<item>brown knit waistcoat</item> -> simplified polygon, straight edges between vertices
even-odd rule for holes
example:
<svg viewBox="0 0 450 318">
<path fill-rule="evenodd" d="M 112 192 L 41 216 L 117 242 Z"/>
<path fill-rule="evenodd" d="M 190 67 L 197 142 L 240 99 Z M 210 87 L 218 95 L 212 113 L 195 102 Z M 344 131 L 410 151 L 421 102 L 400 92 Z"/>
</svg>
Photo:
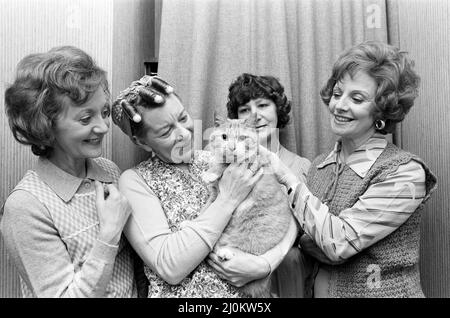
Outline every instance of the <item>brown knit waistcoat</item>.
<svg viewBox="0 0 450 318">
<path fill-rule="evenodd" d="M 407 163 L 413 159 L 421 164 L 426 173 L 426 196 L 420 205 L 405 223 L 385 238 L 355 255 L 341 265 L 325 266 L 332 273 L 328 293 L 332 297 L 424 297 L 421 286 L 419 268 L 420 221 L 423 205 L 430 196 L 436 185 L 436 178 L 421 159 L 410 153 L 404 151 L 389 142 L 385 149 L 363 179 L 346 165 L 339 178 L 336 191 L 329 204 L 330 214 L 339 215 L 341 211 L 354 205 L 360 196 L 373 184 L 385 180 L 389 173 L 395 172 L 400 165 Z M 325 160 L 326 155 L 319 155 L 312 164 L 307 179 L 308 188 L 314 195 L 323 201 L 327 196 L 334 178 L 335 164 L 330 164 L 319 170 L 316 166 Z"/>
</svg>

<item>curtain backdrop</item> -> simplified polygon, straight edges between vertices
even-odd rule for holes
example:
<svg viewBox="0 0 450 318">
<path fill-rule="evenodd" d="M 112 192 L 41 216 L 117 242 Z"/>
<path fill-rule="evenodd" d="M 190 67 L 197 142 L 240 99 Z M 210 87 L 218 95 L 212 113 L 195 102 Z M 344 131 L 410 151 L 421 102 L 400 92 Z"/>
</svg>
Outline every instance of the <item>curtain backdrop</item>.
<svg viewBox="0 0 450 318">
<path fill-rule="evenodd" d="M 320 98 L 319 91 L 330 75 L 332 65 L 340 52 L 353 45 L 368 39 L 388 41 L 386 0 L 301 0 L 163 0 L 159 58 L 159 74 L 173 84 L 191 115 L 198 120 L 196 128 L 203 130 L 213 125 L 214 111 L 226 116 L 226 103 L 229 84 L 240 74 L 246 72 L 262 75 L 272 75 L 277 77 L 285 87 L 287 95 L 292 101 L 291 122 L 280 134 L 280 141 L 290 150 L 310 159 L 331 147 L 335 140 L 329 128 L 328 113 Z"/>
</svg>

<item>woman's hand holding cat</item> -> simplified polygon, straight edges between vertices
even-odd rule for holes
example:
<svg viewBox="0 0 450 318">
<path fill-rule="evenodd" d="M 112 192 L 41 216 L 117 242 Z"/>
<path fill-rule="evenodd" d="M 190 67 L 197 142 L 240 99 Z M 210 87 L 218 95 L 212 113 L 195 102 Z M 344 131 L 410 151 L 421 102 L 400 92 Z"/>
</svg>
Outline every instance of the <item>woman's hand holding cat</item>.
<svg viewBox="0 0 450 318">
<path fill-rule="evenodd" d="M 263 146 L 259 145 L 258 151 L 260 155 L 268 159 L 270 163 L 270 167 L 275 176 L 280 184 L 286 185 L 286 188 L 293 188 L 295 184 L 299 183 L 300 181 L 284 163 L 280 159 L 277 155 L 269 150 Z"/>
<path fill-rule="evenodd" d="M 258 162 L 253 162 L 249 168 L 246 162 L 242 162 L 240 163 L 231 163 L 224 171 L 222 177 L 218 184 L 219 190 L 218 198 L 234 206 L 233 210 L 246 198 L 253 188 L 256 183 L 263 175 L 263 168 L 258 169 Z"/>
<path fill-rule="evenodd" d="M 208 257 L 207 262 L 220 277 L 236 287 L 240 287 L 254 280 L 265 278 L 270 272 L 270 264 L 262 257 L 247 253 L 244 252 L 236 248 L 226 247 L 227 253 L 226 252 L 227 257 L 224 258 L 213 252 L 210 253 Z"/>
</svg>

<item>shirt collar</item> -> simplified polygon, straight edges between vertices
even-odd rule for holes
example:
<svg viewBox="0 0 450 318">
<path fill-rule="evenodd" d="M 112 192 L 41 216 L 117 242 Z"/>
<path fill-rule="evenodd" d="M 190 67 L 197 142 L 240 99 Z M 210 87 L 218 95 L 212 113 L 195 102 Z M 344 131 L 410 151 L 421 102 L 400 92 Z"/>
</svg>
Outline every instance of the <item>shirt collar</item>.
<svg viewBox="0 0 450 318">
<path fill-rule="evenodd" d="M 346 165 L 350 168 L 361 177 L 364 177 L 373 165 L 385 148 L 387 143 L 385 136 L 379 133 L 375 133 L 367 142 L 356 149 L 347 159 Z M 318 170 L 326 166 L 333 163 L 336 163 L 341 147 L 341 140 L 338 140 L 335 145 L 333 151 L 326 157 L 324 161 L 317 165 Z"/>
<path fill-rule="evenodd" d="M 92 159 L 87 158 L 87 174 L 85 179 L 79 178 L 68 173 L 58 167 L 44 157 L 40 157 L 38 160 L 34 169 L 39 176 L 62 200 L 66 202 L 70 201 L 80 186 L 83 180 L 89 179 L 91 180 L 95 180 L 106 183 L 111 183 L 114 181 L 112 177 Z"/>
</svg>

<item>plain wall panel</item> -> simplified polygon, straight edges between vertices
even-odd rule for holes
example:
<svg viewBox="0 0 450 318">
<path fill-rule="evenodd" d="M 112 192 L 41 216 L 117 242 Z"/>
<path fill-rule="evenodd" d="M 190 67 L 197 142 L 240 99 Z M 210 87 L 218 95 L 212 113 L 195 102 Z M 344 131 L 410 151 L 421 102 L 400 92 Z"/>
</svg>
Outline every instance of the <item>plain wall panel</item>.
<svg viewBox="0 0 450 318">
<path fill-rule="evenodd" d="M 145 74 L 145 69 L 144 62 L 153 61 L 156 59 L 155 54 L 155 0 L 117 0 L 114 5 L 113 42 L 113 50 L 112 54 L 114 67 L 112 78 L 112 98 L 113 100 L 118 96 L 119 92 L 129 86 L 131 82 L 140 78 Z M 126 135 L 115 125 L 113 125 L 112 132 L 114 143 L 114 150 L 112 154 L 113 161 L 123 170 L 129 168 L 147 157 L 147 153 L 138 149 Z"/>
<path fill-rule="evenodd" d="M 38 0 L 0 0 L 2 19 L 0 23 L 0 96 L 4 96 L 5 86 L 13 80 L 15 67 L 20 59 L 30 53 L 46 51 L 52 47 L 62 45 L 74 45 L 84 50 L 94 58 L 101 67 L 107 71 L 112 98 L 116 97 L 119 91 L 128 86 L 130 82 L 144 75 L 144 61 L 153 60 L 155 55 L 154 0 Z M 1 153 L 0 174 L 0 206 L 2 206 L 9 193 L 35 161 L 37 157 L 32 154 L 30 148 L 19 144 L 14 140 L 8 126 L 4 110 L 4 97 L 0 101 L 0 149 Z M 141 159 L 145 154 L 137 152 L 129 139 L 111 122 L 112 128 L 104 140 L 103 156 L 116 161 L 122 168 L 129 167 Z M 0 236 L 0 297 L 18 297 L 20 288 L 16 270 L 8 259 L 3 243 Z"/>
<path fill-rule="evenodd" d="M 448 104 L 450 97 L 450 2 L 443 0 L 400 0 L 398 9 L 399 15 L 399 36 L 401 49 L 408 51 L 416 63 L 416 68 L 421 77 L 421 84 L 419 96 L 415 105 L 407 116 L 401 127 L 401 138 L 403 148 L 416 154 L 425 160 L 438 178 L 438 187 L 425 208 L 422 221 L 421 260 L 421 270 L 422 286 L 427 297 L 450 297 L 450 169 L 450 110 Z"/>
</svg>

